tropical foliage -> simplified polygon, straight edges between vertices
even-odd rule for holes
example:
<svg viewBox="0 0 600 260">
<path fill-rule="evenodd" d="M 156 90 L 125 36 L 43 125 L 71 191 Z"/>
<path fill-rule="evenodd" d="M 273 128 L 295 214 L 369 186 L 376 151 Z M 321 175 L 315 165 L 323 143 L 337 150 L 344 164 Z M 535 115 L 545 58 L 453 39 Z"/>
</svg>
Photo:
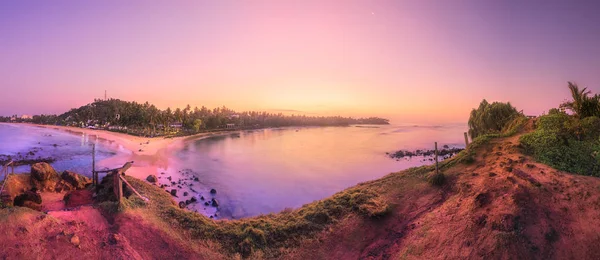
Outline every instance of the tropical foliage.
<svg viewBox="0 0 600 260">
<path fill-rule="evenodd" d="M 600 117 L 600 99 L 598 95 L 593 95 L 585 88 L 581 89 L 575 84 L 569 82 L 568 86 L 573 100 L 565 102 L 558 107 L 561 109 L 551 109 L 548 114 L 537 119 L 535 131 L 524 135 L 520 138 L 520 142 L 525 151 L 533 156 L 538 160 L 555 168 L 569 172 L 587 175 L 600 176 Z M 566 110 L 571 111 L 571 115 L 567 114 Z"/>
<path fill-rule="evenodd" d="M 499 133 L 511 122 L 517 118 L 522 116 L 524 116 L 515 109 L 510 103 L 494 102 L 491 104 L 484 99 L 480 104 L 478 108 L 471 111 L 470 117 L 468 122 L 469 128 L 469 134 L 473 140 L 474 139 L 479 136 L 487 134 L 494 134 Z"/>
<path fill-rule="evenodd" d="M 571 82 L 568 82 L 568 86 L 573 100 L 565 102 L 560 105 L 560 108 L 564 110 L 569 110 L 577 117 L 581 119 L 592 116 L 600 116 L 600 96 L 597 94 L 590 96 L 591 92 L 585 88 L 581 89 L 575 84 Z"/>
<path fill-rule="evenodd" d="M 224 106 L 219 108 L 209 109 L 203 106 L 192 108 L 189 104 L 183 109 L 177 108 L 173 110 L 169 108 L 162 110 L 148 103 L 129 102 L 116 99 L 96 100 L 92 103 L 69 111 L 60 115 L 38 115 L 29 120 L 18 119 L 14 121 L 25 121 L 42 124 L 66 125 L 86 127 L 90 126 L 125 132 L 132 134 L 152 136 L 174 134 L 191 134 L 204 131 L 210 131 L 225 128 L 245 129 L 252 128 L 298 126 L 345 126 L 353 124 L 390 124 L 387 119 L 374 117 L 357 119 L 348 117 L 333 116 L 327 117 L 320 116 L 288 115 L 252 111 L 244 112 L 237 112 Z M 3 117 L 0 121 L 10 121 L 12 117 Z"/>
</svg>

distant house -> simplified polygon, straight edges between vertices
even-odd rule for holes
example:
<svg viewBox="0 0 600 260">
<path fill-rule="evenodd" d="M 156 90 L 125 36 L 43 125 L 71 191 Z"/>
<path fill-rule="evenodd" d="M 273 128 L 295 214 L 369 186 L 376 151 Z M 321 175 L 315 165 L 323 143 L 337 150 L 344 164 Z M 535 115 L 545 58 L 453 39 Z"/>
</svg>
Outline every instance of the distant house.
<svg viewBox="0 0 600 260">
<path fill-rule="evenodd" d="M 28 119 L 32 119 L 33 117 L 31 115 L 27 115 L 23 114 L 25 115 L 21 115 L 21 119 L 28 120 Z"/>
<path fill-rule="evenodd" d="M 229 123 L 231 124 L 226 124 L 226 128 L 225 126 L 226 129 L 231 129 L 235 128 L 235 124 L 233 124 Z"/>
<path fill-rule="evenodd" d="M 177 122 L 172 124 L 169 126 L 172 128 L 182 128 L 182 124 L 181 122 Z"/>
<path fill-rule="evenodd" d="M 14 116 L 10 118 L 11 123 L 12 122 L 16 121 L 16 117 Z"/>
</svg>

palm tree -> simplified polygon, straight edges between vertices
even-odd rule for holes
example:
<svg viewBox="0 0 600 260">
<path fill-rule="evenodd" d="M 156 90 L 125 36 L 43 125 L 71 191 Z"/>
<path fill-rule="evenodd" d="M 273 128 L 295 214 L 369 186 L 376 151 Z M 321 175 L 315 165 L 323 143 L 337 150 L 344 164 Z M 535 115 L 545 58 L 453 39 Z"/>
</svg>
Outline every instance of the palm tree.
<svg viewBox="0 0 600 260">
<path fill-rule="evenodd" d="M 565 102 L 559 106 L 560 108 L 569 110 L 573 112 L 575 116 L 581 119 L 591 116 L 598 116 L 600 113 L 600 96 L 596 95 L 590 97 L 589 94 L 591 93 L 587 88 L 579 89 L 578 85 L 572 82 L 568 82 L 568 86 L 573 100 Z"/>
</svg>

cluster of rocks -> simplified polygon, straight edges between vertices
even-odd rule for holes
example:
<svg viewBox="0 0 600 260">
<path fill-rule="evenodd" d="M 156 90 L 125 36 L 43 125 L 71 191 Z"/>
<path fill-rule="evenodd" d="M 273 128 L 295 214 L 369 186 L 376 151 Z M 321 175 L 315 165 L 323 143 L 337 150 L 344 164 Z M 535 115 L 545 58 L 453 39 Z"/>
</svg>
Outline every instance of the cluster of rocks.
<svg viewBox="0 0 600 260">
<path fill-rule="evenodd" d="M 0 164 L 3 165 L 13 160 L 13 166 L 29 165 L 34 164 L 39 162 L 52 163 L 56 161 L 56 159 L 52 157 L 46 157 L 36 156 L 39 151 L 44 148 L 39 147 L 35 147 L 26 153 L 19 152 L 13 156 L 4 154 L 0 155 Z"/>
<path fill-rule="evenodd" d="M 181 200 L 178 204 L 180 208 L 185 208 L 189 205 L 200 201 L 204 201 L 204 206 L 210 206 L 218 208 L 220 204 L 218 200 L 213 196 L 218 192 L 213 187 L 209 192 L 214 198 L 207 199 L 199 192 L 194 189 L 194 184 L 200 181 L 198 177 L 194 176 L 193 171 L 189 169 L 185 169 L 178 172 L 187 177 L 185 177 L 175 181 L 172 176 L 168 176 L 164 178 L 169 182 L 166 184 L 160 184 L 159 186 L 174 197 L 179 198 L 178 192 L 183 189 L 188 189 L 195 194 L 191 194 L 185 190 L 181 195 L 184 199 L 185 198 L 191 195 L 190 199 Z M 153 184 L 158 185 L 159 179 L 163 179 L 163 176 L 150 175 L 146 179 L 148 182 Z M 164 175 L 167 173 L 161 172 L 160 175 Z"/>
<path fill-rule="evenodd" d="M 412 151 L 404 150 L 399 150 L 393 153 L 385 152 L 389 157 L 393 159 L 410 158 L 418 156 L 425 157 L 435 157 L 435 150 L 416 150 Z M 459 148 L 455 147 L 451 148 L 447 145 L 444 145 L 442 150 L 438 150 L 438 156 L 440 156 L 444 159 L 448 159 L 465 149 L 463 148 Z M 430 162 L 434 158 L 429 158 Z"/>
<path fill-rule="evenodd" d="M 69 171 L 65 171 L 59 175 L 52 166 L 44 162 L 32 164 L 29 179 L 29 183 L 26 183 L 25 186 L 20 194 L 8 194 L 9 201 L 13 195 L 12 202 L 14 206 L 25 206 L 37 210 L 41 210 L 42 198 L 39 192 L 61 192 L 65 191 L 68 192 L 64 197 L 68 199 L 70 196 L 72 191 L 82 190 L 92 183 L 91 179 L 76 173 Z M 7 190 L 12 188 L 6 187 Z"/>
</svg>

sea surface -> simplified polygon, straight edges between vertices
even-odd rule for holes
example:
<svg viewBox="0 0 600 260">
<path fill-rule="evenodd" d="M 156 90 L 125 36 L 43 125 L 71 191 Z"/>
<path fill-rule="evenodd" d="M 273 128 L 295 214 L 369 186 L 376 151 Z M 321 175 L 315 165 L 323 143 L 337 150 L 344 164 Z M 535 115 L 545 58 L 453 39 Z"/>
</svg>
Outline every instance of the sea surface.
<svg viewBox="0 0 600 260">
<path fill-rule="evenodd" d="M 87 176 L 91 176 L 92 166 L 92 143 L 96 143 L 96 160 L 100 161 L 126 151 L 114 144 L 95 139 L 95 136 L 90 136 L 23 124 L 0 124 L 0 155 L 9 155 L 13 158 L 19 157 L 19 155 L 25 155 L 31 151 L 35 151 L 35 155 L 30 158 L 42 157 L 41 158 L 51 157 L 57 160 L 51 165 L 58 171 L 70 170 Z M 15 168 L 15 172 L 30 172 L 30 166 L 19 166 Z"/>
<path fill-rule="evenodd" d="M 189 170 L 198 178 L 204 187 L 202 195 L 208 198 L 207 189 L 212 188 L 217 190 L 216 196 L 220 205 L 220 216 L 227 218 L 239 218 L 281 211 L 286 208 L 296 208 L 313 201 L 325 198 L 337 192 L 362 182 L 379 178 L 390 173 L 416 166 L 433 163 L 426 158 L 418 157 L 397 160 L 389 158 L 385 153 L 403 149 L 433 149 L 437 140 L 439 146 L 464 147 L 464 133 L 466 125 L 429 126 L 407 125 L 403 126 L 341 127 L 320 127 L 269 129 L 249 131 L 207 138 L 187 140 L 173 152 L 172 170 Z M 201 211 L 207 207 L 200 203 L 196 208 Z"/>
<path fill-rule="evenodd" d="M 205 138 L 188 137 L 168 146 L 168 166 L 162 165 L 155 174 L 159 177 L 159 184 L 169 184 L 173 181 L 179 183 L 164 188 L 168 190 L 180 185 L 177 201 L 184 201 L 194 196 L 199 199 L 202 195 L 208 200 L 215 197 L 220 203 L 219 209 L 204 205 L 202 200 L 187 207 L 209 216 L 217 213 L 219 218 L 240 218 L 278 212 L 287 208 L 296 208 L 313 201 L 322 199 L 351 186 L 408 168 L 432 163 L 428 158 L 416 157 L 397 160 L 389 157 L 386 153 L 398 150 L 433 149 L 435 141 L 439 146 L 464 147 L 463 133 L 467 130 L 466 124 L 448 125 L 406 125 L 280 128 L 243 131 Z M 92 136 L 26 125 L 0 124 L 0 154 L 15 155 L 37 149 L 36 156 L 51 156 L 57 159 L 52 165 L 59 171 L 68 169 L 91 177 L 91 144 L 96 143 L 96 161 L 131 153 L 117 144 L 96 139 Z M 29 166 L 22 166 L 16 171 L 29 172 Z M 210 188 L 218 191 L 214 195 L 209 193 Z M 183 191 L 188 191 L 189 195 L 183 196 Z M 173 180 L 167 180 L 167 176 L 173 176 Z"/>
</svg>

